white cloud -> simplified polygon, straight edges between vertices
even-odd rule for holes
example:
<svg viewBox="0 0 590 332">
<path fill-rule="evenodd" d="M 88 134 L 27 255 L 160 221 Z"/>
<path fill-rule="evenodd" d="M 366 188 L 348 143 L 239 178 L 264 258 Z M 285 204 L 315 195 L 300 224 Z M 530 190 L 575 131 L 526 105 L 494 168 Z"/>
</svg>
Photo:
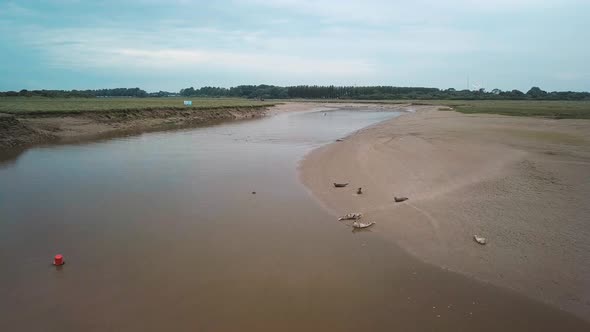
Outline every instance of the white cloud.
<svg viewBox="0 0 590 332">
<path fill-rule="evenodd" d="M 329 61 L 297 57 L 285 55 L 264 54 L 233 52 L 216 51 L 201 49 L 148 49 L 123 48 L 119 49 L 108 49 L 93 57 L 86 57 L 82 65 L 99 67 L 104 66 L 109 67 L 114 66 L 126 68 L 133 67 L 142 70 L 148 69 L 153 70 L 161 69 L 166 70 L 185 70 L 197 67 L 213 66 L 219 69 L 231 69 L 240 71 L 269 72 L 278 74 L 305 75 L 311 74 L 336 76 L 365 75 L 375 71 L 370 64 L 362 61 L 331 60 Z M 108 55 L 108 60 L 104 61 L 103 55 Z"/>
<path fill-rule="evenodd" d="M 259 81 L 315 83 L 374 84 L 431 85 L 448 86 L 443 82 L 455 82 L 449 77 L 471 75 L 496 77 L 500 75 L 529 76 L 542 71 L 546 78 L 555 73 L 555 80 L 582 81 L 586 78 L 570 74 L 580 67 L 584 71 L 589 49 L 584 42 L 588 6 L 571 6 L 554 11 L 550 9 L 584 0 L 457 0 L 439 1 L 423 0 L 401 1 L 372 0 L 360 1 L 312 0 L 228 0 L 199 11 L 199 20 L 185 14 L 202 7 L 188 0 L 180 7 L 163 0 L 129 0 L 120 14 L 130 20 L 110 19 L 108 14 L 114 1 L 100 7 L 103 11 L 97 14 L 87 11 L 79 22 L 37 19 L 35 15 L 46 15 L 30 3 L 0 0 L 0 39 L 15 49 L 19 47 L 40 60 L 40 66 L 77 69 L 81 73 L 142 77 L 146 76 L 173 79 L 183 75 L 190 78 L 197 76 L 220 77 L 218 82 L 246 82 Z M 57 6 L 50 15 L 59 16 Z M 508 87 L 513 78 L 504 78 Z"/>
<path fill-rule="evenodd" d="M 363 59 L 342 57 L 335 59 L 259 50 L 255 47 L 240 47 L 257 43 L 259 33 L 236 31 L 225 31 L 204 27 L 165 31 L 153 35 L 139 31 L 111 29 L 107 28 L 91 29 L 66 29 L 44 30 L 37 28 L 30 28 L 21 32 L 23 39 L 45 54 L 49 66 L 64 68 L 95 69 L 107 70 L 180 72 L 201 69 L 230 70 L 234 71 L 296 76 L 307 75 L 326 75 L 331 77 L 364 76 L 373 74 L 376 70 L 371 63 Z M 207 35 L 204 40 L 221 39 L 225 42 L 240 42 L 239 47 L 232 49 L 212 47 L 206 43 L 199 44 L 199 34 Z M 170 39 L 165 36 L 175 36 Z"/>
<path fill-rule="evenodd" d="M 47 28 L 32 26 L 9 32 L 39 51 L 48 66 L 56 68 L 71 68 L 104 72 L 158 72 L 164 75 L 178 73 L 211 71 L 254 74 L 269 77 L 308 77 L 310 81 L 317 79 L 340 81 L 369 82 L 404 75 L 409 76 L 412 72 L 445 56 L 470 52 L 493 51 L 508 48 L 500 43 L 488 40 L 483 45 L 481 36 L 477 33 L 441 26 L 408 25 L 399 27 L 396 31 L 383 31 L 379 29 L 361 29 L 340 25 L 321 30 L 311 35 L 301 34 L 285 36 L 273 31 L 255 30 L 225 30 L 215 27 L 186 25 L 181 21 L 167 20 L 142 30 L 108 24 L 98 28 Z"/>
<path fill-rule="evenodd" d="M 362 23 L 372 25 L 380 25 L 445 22 L 451 16 L 487 13 L 502 13 L 524 11 L 536 11 L 583 2 L 583 0 L 448 0 L 441 1 L 437 0 L 375 0 L 353 1 L 327 0 L 233 0 L 238 3 L 257 7 L 270 8 L 322 19 L 324 23 L 347 22 Z"/>
</svg>

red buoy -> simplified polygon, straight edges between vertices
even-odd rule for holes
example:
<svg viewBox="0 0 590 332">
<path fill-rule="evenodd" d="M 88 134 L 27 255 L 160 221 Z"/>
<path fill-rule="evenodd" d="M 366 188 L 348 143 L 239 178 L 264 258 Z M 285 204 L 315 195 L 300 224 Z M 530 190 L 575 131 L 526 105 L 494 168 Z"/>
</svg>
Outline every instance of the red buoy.
<svg viewBox="0 0 590 332">
<path fill-rule="evenodd" d="M 53 265 L 58 266 L 60 266 L 64 264 L 63 256 L 60 254 L 56 254 L 53 261 Z"/>
</svg>

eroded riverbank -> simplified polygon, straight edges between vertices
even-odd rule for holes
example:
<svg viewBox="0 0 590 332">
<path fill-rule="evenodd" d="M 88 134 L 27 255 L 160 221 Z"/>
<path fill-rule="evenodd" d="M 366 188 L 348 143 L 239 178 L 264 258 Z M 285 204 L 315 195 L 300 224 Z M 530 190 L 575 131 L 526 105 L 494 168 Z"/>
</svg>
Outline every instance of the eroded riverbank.
<svg viewBox="0 0 590 332">
<path fill-rule="evenodd" d="M 37 112 L 22 114 L 0 114 L 0 149 L 16 148 L 38 144 L 55 143 L 66 143 L 76 141 L 90 140 L 108 135 L 112 136 L 133 132 L 153 131 L 189 127 L 193 127 L 226 121 L 261 117 L 266 114 L 269 106 L 253 106 L 249 107 L 236 107 L 205 109 L 198 109 L 124 110 L 77 112 Z"/>
</svg>

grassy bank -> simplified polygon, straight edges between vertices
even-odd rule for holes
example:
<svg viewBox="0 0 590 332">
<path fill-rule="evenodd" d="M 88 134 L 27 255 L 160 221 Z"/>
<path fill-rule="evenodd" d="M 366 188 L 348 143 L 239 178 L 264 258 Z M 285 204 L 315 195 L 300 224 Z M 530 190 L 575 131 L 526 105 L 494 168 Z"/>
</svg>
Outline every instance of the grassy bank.
<svg viewBox="0 0 590 332">
<path fill-rule="evenodd" d="M 168 109 L 172 110 L 183 109 L 209 109 L 243 107 L 252 107 L 269 106 L 276 103 L 270 102 L 264 102 L 256 100 L 233 98 L 54 98 L 32 97 L 0 97 L 0 113 L 20 114 L 37 113 L 57 113 L 62 112 L 71 113 L 93 111 L 114 111 L 137 110 L 163 110 Z M 183 105 L 183 100 L 192 100 L 193 105 L 189 107 Z"/>
<path fill-rule="evenodd" d="M 449 106 L 460 112 L 469 114 L 486 113 L 516 116 L 529 116 L 555 118 L 586 119 L 590 119 L 590 102 L 586 101 L 438 101 L 433 104 Z"/>
<path fill-rule="evenodd" d="M 22 114 L 64 112 L 70 113 L 94 111 L 157 110 L 207 109 L 268 106 L 287 101 L 344 103 L 419 104 L 449 106 L 460 112 L 469 114 L 484 113 L 518 116 L 530 116 L 554 118 L 571 118 L 590 119 L 590 101 L 542 101 L 524 100 L 520 101 L 490 100 L 353 100 L 316 100 L 302 99 L 261 101 L 249 99 L 233 98 L 54 98 L 32 97 L 0 97 L 0 113 Z M 183 106 L 183 100 L 192 100 L 194 104 L 190 107 Z"/>
</svg>

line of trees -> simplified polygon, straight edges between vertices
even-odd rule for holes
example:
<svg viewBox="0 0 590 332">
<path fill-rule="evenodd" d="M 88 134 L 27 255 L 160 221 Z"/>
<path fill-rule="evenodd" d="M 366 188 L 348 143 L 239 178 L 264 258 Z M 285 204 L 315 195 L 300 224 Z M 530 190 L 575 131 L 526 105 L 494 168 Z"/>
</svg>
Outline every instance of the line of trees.
<svg viewBox="0 0 590 332">
<path fill-rule="evenodd" d="M 19 91 L 12 91 L 0 92 L 0 96 L 18 96 L 31 97 L 35 96 L 42 97 L 79 97 L 83 98 L 104 97 L 139 97 L 139 98 L 152 96 L 154 97 L 167 96 L 173 93 L 171 93 L 162 91 L 154 93 L 147 93 L 146 91 L 139 88 L 116 88 L 112 89 L 82 90 L 28 90 L 24 89 Z"/>
<path fill-rule="evenodd" d="M 525 93 L 518 90 L 504 91 L 497 89 L 486 91 L 485 89 L 473 90 L 440 89 L 436 88 L 414 87 L 372 86 L 312 86 L 306 85 L 282 87 L 269 85 L 242 85 L 228 89 L 217 87 L 204 87 L 196 89 L 192 87 L 180 90 L 180 95 L 187 97 L 233 97 L 274 99 L 297 98 L 320 99 L 348 99 L 371 100 L 397 100 L 401 99 L 416 100 L 433 100 L 437 99 L 458 100 L 524 100 L 528 99 L 543 100 L 590 100 L 590 92 L 547 92 L 535 86 Z"/>
<path fill-rule="evenodd" d="M 254 98 L 264 98 L 281 99 L 290 98 L 288 91 L 289 87 L 284 87 L 268 85 L 242 85 L 229 88 L 215 87 L 204 87 L 196 89 L 192 87 L 183 89 L 178 93 L 182 96 L 191 97 L 231 97 Z"/>
<path fill-rule="evenodd" d="M 85 97 L 89 98 L 98 97 L 168 97 L 173 96 L 196 97 L 228 97 L 276 99 L 298 98 L 311 99 L 349 99 L 372 100 L 432 100 L 436 99 L 459 100 L 590 100 L 590 92 L 574 92 L 570 91 L 560 92 L 548 92 L 537 87 L 533 87 L 525 93 L 518 90 L 504 91 L 497 89 L 488 91 L 484 89 L 474 90 L 464 90 L 417 87 L 371 86 L 330 86 L 304 85 L 283 87 L 270 85 L 241 85 L 229 88 L 217 87 L 186 88 L 177 93 L 162 91 L 150 93 L 138 88 L 126 88 L 87 90 L 28 90 L 0 92 L 0 96 L 13 96 L 70 97 Z"/>
</svg>

